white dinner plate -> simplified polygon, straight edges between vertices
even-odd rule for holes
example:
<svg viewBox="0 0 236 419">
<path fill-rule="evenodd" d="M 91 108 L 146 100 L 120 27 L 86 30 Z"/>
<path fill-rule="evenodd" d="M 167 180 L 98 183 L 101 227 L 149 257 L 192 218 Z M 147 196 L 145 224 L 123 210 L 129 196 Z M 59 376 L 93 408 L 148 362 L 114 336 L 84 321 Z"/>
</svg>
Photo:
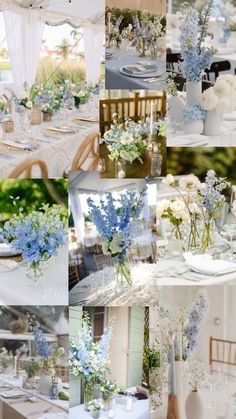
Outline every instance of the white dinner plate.
<svg viewBox="0 0 236 419">
<path fill-rule="evenodd" d="M 15 250 L 8 244 L 4 243 L 0 243 L 0 258 L 3 257 L 15 256 L 20 255 L 20 252 Z"/>
<path fill-rule="evenodd" d="M 20 389 L 16 388 L 13 388 L 13 389 L 0 393 L 4 398 L 14 398 L 21 397 L 26 395 L 26 393 Z"/>
<path fill-rule="evenodd" d="M 11 271 L 17 268 L 18 266 L 17 262 L 16 262 L 12 260 L 0 260 L 0 273 L 4 273 L 10 271 Z"/>
</svg>

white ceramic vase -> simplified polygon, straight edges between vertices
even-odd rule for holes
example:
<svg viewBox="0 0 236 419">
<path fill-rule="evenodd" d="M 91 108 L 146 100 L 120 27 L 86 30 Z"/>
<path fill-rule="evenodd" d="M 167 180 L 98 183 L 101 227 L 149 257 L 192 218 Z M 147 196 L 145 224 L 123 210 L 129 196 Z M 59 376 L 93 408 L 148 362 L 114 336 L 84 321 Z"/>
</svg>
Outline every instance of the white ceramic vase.
<svg viewBox="0 0 236 419">
<path fill-rule="evenodd" d="M 191 82 L 187 80 L 186 87 L 186 104 L 187 106 L 191 106 L 195 104 L 199 104 L 200 102 L 202 90 L 202 82 Z"/>
<path fill-rule="evenodd" d="M 170 119 L 171 123 L 178 124 L 182 124 L 182 112 L 185 106 L 185 103 L 182 97 L 180 96 L 170 96 L 172 97 L 168 98 L 168 115 Z"/>
<path fill-rule="evenodd" d="M 203 404 L 200 396 L 198 392 L 196 390 L 195 392 L 191 392 L 188 396 L 185 403 L 185 411 L 187 419 L 203 419 L 204 411 Z"/>
<path fill-rule="evenodd" d="M 216 136 L 220 135 L 221 131 L 222 116 L 222 112 L 214 110 L 209 110 L 211 111 L 207 111 L 207 115 L 204 122 L 204 134 L 208 136 Z"/>
<path fill-rule="evenodd" d="M 183 130 L 184 130 L 186 134 L 202 134 L 204 129 L 204 124 L 202 120 L 198 120 L 194 121 L 186 122 L 183 124 Z"/>
<path fill-rule="evenodd" d="M 52 386 L 52 377 L 48 375 L 42 375 L 40 376 L 39 385 L 39 393 L 43 394 L 44 395 L 49 396 L 50 391 Z M 60 393 L 63 389 L 62 382 L 60 378 L 58 378 L 58 382 L 57 384 L 58 390 Z"/>
</svg>

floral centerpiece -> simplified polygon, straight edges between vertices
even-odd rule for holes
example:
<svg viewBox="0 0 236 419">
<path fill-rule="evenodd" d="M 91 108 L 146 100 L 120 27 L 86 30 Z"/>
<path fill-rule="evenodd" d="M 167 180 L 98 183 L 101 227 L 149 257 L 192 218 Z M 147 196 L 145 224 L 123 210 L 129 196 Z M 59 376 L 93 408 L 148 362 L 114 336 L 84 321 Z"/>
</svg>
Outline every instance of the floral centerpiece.
<svg viewBox="0 0 236 419">
<path fill-rule="evenodd" d="M 194 104 L 190 106 L 185 106 L 182 111 L 182 119 L 184 123 L 184 129 L 187 134 L 202 134 L 204 127 L 204 126 L 203 122 L 206 116 L 206 112 L 200 104 Z"/>
<path fill-rule="evenodd" d="M 146 57 L 146 49 L 151 49 L 151 56 L 156 59 L 157 55 L 157 40 L 162 36 L 163 36 L 165 31 L 160 19 L 161 18 L 155 17 L 151 19 L 149 12 L 143 11 L 139 19 L 138 15 L 133 16 L 133 24 L 134 32 L 136 36 L 134 42 L 138 51 L 141 51 L 141 57 Z"/>
<path fill-rule="evenodd" d="M 34 278 L 34 280 L 37 285 L 37 280 L 42 274 L 42 262 L 49 260 L 53 256 L 57 255 L 59 247 L 65 243 L 66 233 L 65 234 L 66 217 L 62 212 L 62 208 L 58 205 L 54 205 L 51 207 L 45 203 L 39 211 L 33 211 L 27 215 L 23 213 L 23 209 L 19 207 L 19 212 L 16 214 L 0 228 L 0 240 L 4 242 L 9 242 L 13 248 L 21 254 L 25 262 L 28 263 L 28 268 L 27 275 Z"/>
<path fill-rule="evenodd" d="M 102 250 L 105 255 L 110 255 L 115 264 L 115 273 L 117 282 L 119 286 L 132 285 L 132 280 L 130 267 L 127 261 L 127 252 L 131 244 L 130 225 L 131 221 L 139 217 L 143 208 L 143 200 L 146 189 L 139 193 L 133 190 L 122 194 L 116 201 L 110 193 L 106 195 L 106 200 L 101 200 L 99 205 L 97 206 L 91 198 L 87 199 L 89 210 L 89 214 L 92 221 L 95 224 L 98 231 L 102 238 Z"/>
<path fill-rule="evenodd" d="M 173 200 L 172 201 L 164 199 L 157 202 L 156 210 L 157 218 L 159 218 L 168 219 L 172 226 L 173 227 L 172 232 L 177 240 L 182 240 L 183 238 L 181 227 L 181 226 L 185 220 L 186 221 L 189 219 L 185 204 L 181 199 L 177 198 Z"/>
<path fill-rule="evenodd" d="M 113 397 L 119 390 L 119 389 L 115 383 L 109 380 L 104 380 L 101 384 L 100 388 L 100 392 L 102 393 L 104 408 L 105 411 L 109 411 L 112 406 Z"/>
<path fill-rule="evenodd" d="M 136 159 L 143 163 L 143 158 L 147 149 L 147 143 L 142 137 L 140 133 L 140 125 L 127 118 L 123 121 L 117 114 L 113 114 L 113 122 L 109 131 L 104 134 L 104 140 L 109 144 L 107 145 L 109 152 L 110 150 L 109 158 L 113 161 L 125 160 L 132 164 Z"/>
<path fill-rule="evenodd" d="M 210 68 L 215 50 L 211 48 L 206 47 L 203 45 L 207 35 L 208 23 L 212 7 L 212 0 L 209 3 L 200 13 L 192 7 L 187 8 L 184 15 L 183 22 L 180 28 L 180 49 L 182 62 L 180 64 L 183 75 L 187 78 L 187 105 L 190 106 L 199 102 L 201 91 L 201 80 L 205 70 Z"/>
<path fill-rule="evenodd" d="M 121 33 L 120 26 L 123 20 L 123 16 L 121 15 L 117 18 L 115 17 L 114 16 L 112 20 L 112 16 L 111 12 L 109 12 L 107 13 L 108 21 L 106 27 L 106 36 L 108 43 L 108 47 L 115 46 L 119 48 L 122 38 Z"/>
<path fill-rule="evenodd" d="M 92 417 L 96 419 L 97 418 L 99 418 L 101 409 L 101 405 L 98 400 L 93 400 L 88 402 L 88 410 L 92 412 Z"/>
<path fill-rule="evenodd" d="M 108 369 L 108 354 L 112 333 L 112 328 L 109 326 L 107 330 L 104 332 L 99 341 L 95 342 L 94 343 L 92 329 L 90 323 L 89 317 L 85 312 L 82 318 L 77 341 L 72 341 L 70 344 L 70 357 L 69 362 L 70 372 L 75 376 L 83 380 L 84 384 L 84 396 L 85 410 L 88 410 L 88 403 L 93 399 L 93 388 L 95 384 L 101 384 L 105 379 Z"/>
<path fill-rule="evenodd" d="M 58 394 L 59 378 L 57 374 L 56 370 L 59 360 L 65 353 L 65 349 L 54 344 L 50 345 L 46 338 L 38 321 L 36 321 L 34 316 L 29 316 L 30 328 L 32 332 L 34 337 L 34 341 L 39 359 L 38 364 L 41 370 L 41 374 L 39 387 L 39 391 L 43 394 L 50 395 L 51 398 L 58 398 Z"/>
<path fill-rule="evenodd" d="M 231 185 L 225 178 L 218 178 L 214 170 L 209 170 L 206 175 L 205 182 L 201 183 L 199 179 L 194 175 L 192 174 L 182 177 L 179 182 L 179 187 L 177 187 L 174 177 L 170 174 L 163 181 L 175 189 L 181 197 L 182 203 L 189 216 L 184 220 L 190 222 L 190 229 L 188 235 L 186 248 L 189 250 L 198 246 L 199 239 L 201 240 L 200 249 L 204 254 L 209 245 L 213 244 L 212 229 L 214 229 L 215 222 L 221 215 L 222 208 L 225 201 L 225 197 L 222 193 L 225 189 Z M 158 203 L 158 211 L 159 219 L 164 214 L 165 208 L 169 206 L 169 201 L 165 200 Z M 199 223 L 201 220 L 203 224 L 201 233 L 199 230 L 200 226 Z"/>
<path fill-rule="evenodd" d="M 199 395 L 198 391 L 205 385 L 207 373 L 206 366 L 204 363 L 196 360 L 189 362 L 187 373 L 188 383 L 190 387 L 191 391 L 186 400 L 185 404 L 185 408 L 187 419 L 192 419 L 193 409 L 198 416 L 197 417 L 201 418 L 204 414 L 204 409 L 203 404 Z"/>
<path fill-rule="evenodd" d="M 33 107 L 37 102 L 38 95 L 39 91 L 39 86 L 33 84 L 30 88 L 27 83 L 24 83 L 23 87 L 24 88 L 23 90 L 19 92 L 19 96 L 18 97 L 15 95 L 14 99 L 16 107 L 20 106 L 23 107 L 27 109 L 32 109 Z"/>
</svg>

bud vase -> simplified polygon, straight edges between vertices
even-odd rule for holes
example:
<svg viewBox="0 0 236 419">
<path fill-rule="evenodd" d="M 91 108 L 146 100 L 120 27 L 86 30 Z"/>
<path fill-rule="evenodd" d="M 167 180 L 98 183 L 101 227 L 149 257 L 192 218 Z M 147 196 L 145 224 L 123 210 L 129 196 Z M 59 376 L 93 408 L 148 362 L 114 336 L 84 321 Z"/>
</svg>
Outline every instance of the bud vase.
<svg viewBox="0 0 236 419">
<path fill-rule="evenodd" d="M 186 87 L 186 104 L 187 106 L 191 106 L 195 104 L 199 104 L 200 102 L 202 90 L 202 83 L 201 81 L 197 82 L 191 82 L 187 80 Z"/>
<path fill-rule="evenodd" d="M 113 397 L 111 396 L 112 397 L 104 398 L 103 399 L 103 410 L 107 412 L 112 409 L 113 401 Z"/>
<path fill-rule="evenodd" d="M 200 249 L 203 254 L 207 251 L 208 247 L 213 245 L 215 240 L 216 229 L 215 220 L 211 218 L 205 218 L 207 219 L 203 219 L 201 229 L 201 245 Z"/>
<path fill-rule="evenodd" d="M 89 382 L 85 382 L 84 385 L 84 405 L 85 411 L 89 411 L 89 402 L 93 400 L 93 384 Z"/>
<path fill-rule="evenodd" d="M 198 392 L 196 391 L 192 392 L 188 395 L 188 396 L 185 403 L 185 411 L 187 419 L 202 419 L 204 415 L 204 411 L 203 404 Z"/>
<path fill-rule="evenodd" d="M 204 126 L 204 134 L 208 136 L 219 136 L 221 132 L 221 128 L 222 120 L 223 117 L 222 112 L 214 110 L 209 110 L 211 111 L 207 111 L 207 115 L 205 119 Z"/>
</svg>

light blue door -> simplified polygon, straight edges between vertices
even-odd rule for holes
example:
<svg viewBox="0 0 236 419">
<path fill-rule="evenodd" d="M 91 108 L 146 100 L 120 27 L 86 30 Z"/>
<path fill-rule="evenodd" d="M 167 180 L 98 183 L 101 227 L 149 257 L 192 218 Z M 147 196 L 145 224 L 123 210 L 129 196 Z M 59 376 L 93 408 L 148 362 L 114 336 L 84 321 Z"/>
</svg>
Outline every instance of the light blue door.
<svg viewBox="0 0 236 419">
<path fill-rule="evenodd" d="M 128 360 L 127 383 L 128 388 L 132 386 L 141 385 L 142 381 L 143 370 L 142 366 L 143 362 L 144 336 L 144 308 L 131 307 L 129 310 L 129 328 L 128 351 Z"/>
</svg>

